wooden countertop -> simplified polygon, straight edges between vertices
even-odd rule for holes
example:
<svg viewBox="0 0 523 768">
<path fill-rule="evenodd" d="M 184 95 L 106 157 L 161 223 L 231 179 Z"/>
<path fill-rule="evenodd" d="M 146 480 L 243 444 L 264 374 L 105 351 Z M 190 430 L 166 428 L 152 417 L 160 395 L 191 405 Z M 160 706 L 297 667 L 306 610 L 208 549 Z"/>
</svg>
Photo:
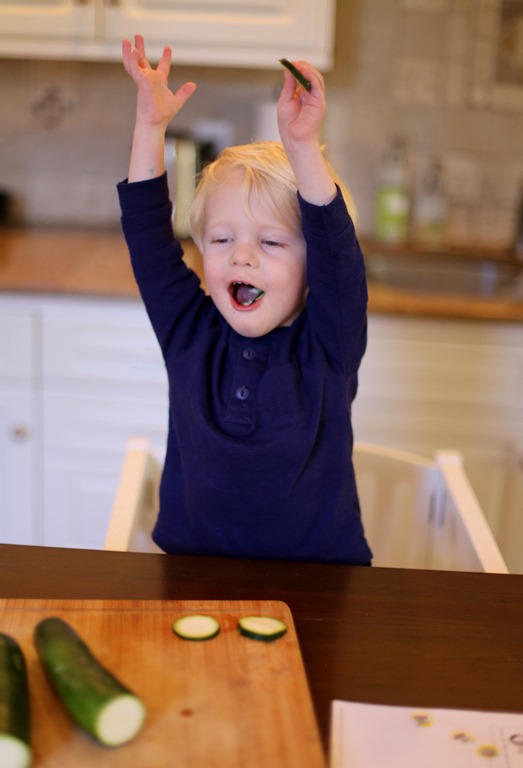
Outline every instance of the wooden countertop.
<svg viewBox="0 0 523 768">
<path fill-rule="evenodd" d="M 64 230 L 35 228 L 23 229 L 0 229 L 0 291 L 70 294 L 112 297 L 137 298 L 139 294 L 130 265 L 127 249 L 123 236 L 119 231 Z M 427 317 L 480 319 L 523 322 L 523 301 L 519 299 L 483 299 L 461 296 L 447 296 L 409 292 L 369 283 L 369 309 L 371 313 Z M 193 243 L 187 240 L 184 244 L 187 263 L 201 275 L 201 256 Z"/>
<path fill-rule="evenodd" d="M 129 298 L 139 298 L 139 293 L 131 267 L 128 251 L 123 235 L 120 231 L 80 230 L 68 230 L 31 228 L 27 229 L 0 229 L 0 291 L 9 292 L 47 293 Z M 186 261 L 198 274 L 202 273 L 201 255 L 192 241 L 186 241 L 184 245 Z"/>
</svg>

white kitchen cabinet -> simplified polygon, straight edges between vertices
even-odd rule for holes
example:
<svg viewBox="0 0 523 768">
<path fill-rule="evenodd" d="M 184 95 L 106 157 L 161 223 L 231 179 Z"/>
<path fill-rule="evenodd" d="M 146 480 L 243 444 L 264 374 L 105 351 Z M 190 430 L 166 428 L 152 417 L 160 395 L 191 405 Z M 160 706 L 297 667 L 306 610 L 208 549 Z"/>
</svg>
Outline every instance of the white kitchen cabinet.
<svg viewBox="0 0 523 768">
<path fill-rule="evenodd" d="M 42 334 L 43 412 L 44 544 L 72 547 L 102 547 L 121 468 L 126 441 L 133 434 L 144 434 L 163 444 L 167 430 L 167 382 L 160 351 L 142 304 L 138 301 L 65 299 L 45 304 L 42 311 Z"/>
<path fill-rule="evenodd" d="M 39 447 L 40 426 L 37 395 L 38 389 L 35 330 L 37 321 L 30 307 L 22 303 L 7 302 L 0 304 L 0 543 L 37 543 L 40 530 L 41 512 L 38 493 L 38 476 L 36 465 Z"/>
<path fill-rule="evenodd" d="M 31 39 L 38 45 L 44 40 L 90 40 L 94 38 L 98 4 L 87 0 L 21 0 L 0 0 L 0 40 L 15 43 L 25 39 L 27 47 Z"/>
<path fill-rule="evenodd" d="M 454 448 L 462 451 L 470 480 L 511 571 L 523 572 L 523 361 L 523 341 L 521 328 L 518 324 L 436 320 L 371 315 L 369 322 L 369 344 L 361 369 L 358 396 L 353 409 L 355 438 L 414 451 L 430 456 L 439 448 Z"/>
<path fill-rule="evenodd" d="M 174 61 L 182 63 L 231 66 L 276 68 L 280 57 L 307 59 L 320 68 L 329 69 L 333 62 L 333 39 L 335 15 L 335 0 L 228 0 L 227 4 L 218 0 L 29 0 L 16 4 L 9 0 L 0 0 L 0 55 L 9 56 L 117 60 L 121 57 L 121 39 L 139 32 L 146 37 L 149 57 L 157 60 L 165 44 L 172 45 Z"/>
<path fill-rule="evenodd" d="M 37 500 L 35 463 L 36 459 L 35 440 L 35 417 L 32 393 L 26 392 L 0 388 L 0 543 L 25 544 L 37 543 L 39 531 L 39 505 Z"/>
<path fill-rule="evenodd" d="M 161 353 L 140 300 L 0 296 L 0 542 L 75 547 L 102 547 L 120 472 L 126 442 L 132 434 L 143 434 L 158 442 L 164 442 L 167 429 L 167 385 Z"/>
</svg>

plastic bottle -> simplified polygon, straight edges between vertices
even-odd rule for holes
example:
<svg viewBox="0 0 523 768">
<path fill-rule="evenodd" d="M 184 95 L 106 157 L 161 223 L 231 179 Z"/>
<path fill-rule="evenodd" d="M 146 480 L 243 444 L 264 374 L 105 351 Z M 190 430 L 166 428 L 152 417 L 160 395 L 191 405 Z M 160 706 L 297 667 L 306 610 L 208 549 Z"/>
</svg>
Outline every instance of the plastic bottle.
<svg viewBox="0 0 523 768">
<path fill-rule="evenodd" d="M 445 175 L 443 163 L 439 157 L 433 157 L 425 176 L 420 194 L 416 201 L 414 214 L 414 232 L 416 241 L 423 246 L 434 248 L 441 248 L 445 243 L 448 209 L 445 180 Z"/>
<path fill-rule="evenodd" d="M 374 235 L 378 241 L 389 243 L 402 243 L 408 239 L 410 222 L 411 194 L 405 142 L 399 136 L 392 141 L 386 152 L 380 172 L 375 195 L 374 218 Z"/>
</svg>

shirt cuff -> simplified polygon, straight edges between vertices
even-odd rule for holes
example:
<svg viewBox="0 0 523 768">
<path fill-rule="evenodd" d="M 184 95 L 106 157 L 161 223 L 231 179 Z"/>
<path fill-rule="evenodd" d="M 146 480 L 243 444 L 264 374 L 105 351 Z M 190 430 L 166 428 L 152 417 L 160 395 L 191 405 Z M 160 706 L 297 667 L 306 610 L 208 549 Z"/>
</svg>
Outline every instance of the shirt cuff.
<svg viewBox="0 0 523 768">
<path fill-rule="evenodd" d="M 337 190 L 337 195 L 331 202 L 326 205 L 321 206 L 315 205 L 304 200 L 298 191 L 298 200 L 302 217 L 302 223 L 304 236 L 308 233 L 315 235 L 321 235 L 327 232 L 330 236 L 334 236 L 347 230 L 347 226 L 353 226 L 347 207 L 340 189 L 336 184 Z"/>
</svg>

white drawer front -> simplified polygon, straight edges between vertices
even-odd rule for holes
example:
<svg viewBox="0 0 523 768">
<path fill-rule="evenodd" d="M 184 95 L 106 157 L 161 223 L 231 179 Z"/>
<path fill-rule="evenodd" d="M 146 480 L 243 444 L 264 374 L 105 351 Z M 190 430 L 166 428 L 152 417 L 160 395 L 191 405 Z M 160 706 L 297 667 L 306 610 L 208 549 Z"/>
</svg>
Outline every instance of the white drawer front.
<svg viewBox="0 0 523 768">
<path fill-rule="evenodd" d="M 163 384 L 166 374 L 159 346 L 143 306 L 138 302 L 106 302 L 96 301 L 58 304 L 44 308 L 43 323 L 43 372 L 50 384 L 57 380 L 68 380 L 88 389 L 106 383 L 131 384 Z"/>
<path fill-rule="evenodd" d="M 46 393 L 44 397 L 43 414 L 44 456 L 52 452 L 72 453 L 81 457 L 90 456 L 90 460 L 103 467 L 109 456 L 122 457 L 127 438 L 134 435 L 143 435 L 164 442 L 167 433 L 168 413 L 167 391 L 166 387 L 163 396 L 148 400 L 134 398 L 126 396 L 114 397 L 99 397 L 82 394 L 58 393 Z"/>
<path fill-rule="evenodd" d="M 0 308 L 0 377 L 29 378 L 35 374 L 35 363 L 36 353 L 33 342 L 34 326 L 34 319 L 27 314 L 5 313 Z"/>
</svg>

